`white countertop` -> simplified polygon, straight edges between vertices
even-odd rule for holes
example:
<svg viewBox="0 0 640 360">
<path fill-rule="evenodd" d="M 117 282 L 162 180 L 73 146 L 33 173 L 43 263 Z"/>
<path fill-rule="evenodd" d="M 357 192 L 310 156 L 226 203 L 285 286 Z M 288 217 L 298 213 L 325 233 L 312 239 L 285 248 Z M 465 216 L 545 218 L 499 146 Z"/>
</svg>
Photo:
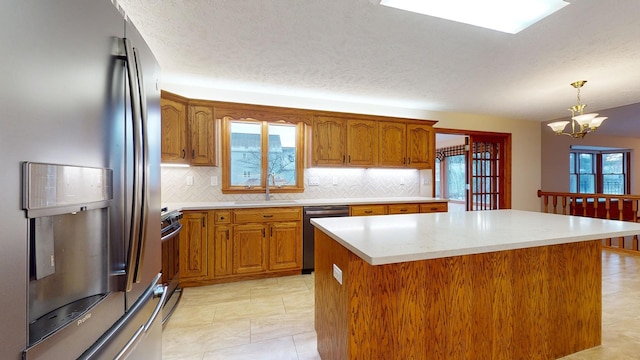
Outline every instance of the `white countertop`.
<svg viewBox="0 0 640 360">
<path fill-rule="evenodd" d="M 370 264 L 377 265 L 515 249 L 575 242 L 620 236 L 632 235 L 640 233 L 640 224 L 627 222 L 514 210 L 482 211 L 392 215 L 311 219 L 312 223 L 338 242 Z"/>
<path fill-rule="evenodd" d="M 445 199 L 419 196 L 417 197 L 383 197 L 361 198 L 344 198 L 322 199 L 275 200 L 266 201 L 262 200 L 237 201 L 221 202 L 195 202 L 173 203 L 163 203 L 161 207 L 166 207 L 170 210 L 201 210 L 224 209 L 246 208 L 267 207 L 317 206 L 334 205 L 353 205 L 376 204 L 405 203 L 414 203 L 445 202 L 449 200 Z"/>
</svg>

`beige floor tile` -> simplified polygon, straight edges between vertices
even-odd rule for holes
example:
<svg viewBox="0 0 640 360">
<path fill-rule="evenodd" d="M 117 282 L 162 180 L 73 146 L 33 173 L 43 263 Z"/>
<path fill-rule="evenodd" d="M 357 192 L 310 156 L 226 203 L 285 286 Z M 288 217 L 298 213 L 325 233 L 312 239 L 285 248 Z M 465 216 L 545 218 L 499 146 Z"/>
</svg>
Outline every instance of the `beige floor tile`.
<svg viewBox="0 0 640 360">
<path fill-rule="evenodd" d="M 308 292 L 303 294 L 298 294 L 286 295 L 282 297 L 284 305 L 285 311 L 288 313 L 295 312 L 314 311 L 315 297 L 313 292 Z"/>
<path fill-rule="evenodd" d="M 271 360 L 299 360 L 292 337 L 286 337 L 277 339 L 224 349 L 204 353 L 203 360 L 246 360 L 250 359 Z"/>
<path fill-rule="evenodd" d="M 304 279 L 300 275 L 295 277 L 285 277 L 281 279 L 279 278 L 277 284 L 258 285 L 251 288 L 251 297 L 252 301 L 258 299 L 268 297 L 282 297 L 288 295 L 301 295 L 308 294 L 310 291 Z"/>
<path fill-rule="evenodd" d="M 182 353 L 192 354 L 198 352 L 202 353 L 209 351 L 246 344 L 250 344 L 250 320 L 244 319 L 242 320 L 227 321 L 223 323 L 199 326 L 193 326 L 184 328 L 176 327 L 172 329 L 165 328 L 163 335 L 163 355 L 172 356 L 176 356 Z"/>
<path fill-rule="evenodd" d="M 221 304 L 217 306 L 213 322 L 216 323 L 239 319 L 248 319 L 265 316 L 281 314 L 285 313 L 283 302 L 281 297 L 269 297 L 254 301 L 244 300 L 231 303 Z"/>
<path fill-rule="evenodd" d="M 202 360 L 204 354 L 203 352 L 189 353 L 188 350 L 183 353 L 177 353 L 171 354 L 165 353 L 163 350 L 162 360 Z"/>
<path fill-rule="evenodd" d="M 298 312 L 255 318 L 251 319 L 251 342 L 257 342 L 314 331 L 314 310 L 303 312 Z"/>
<path fill-rule="evenodd" d="M 191 287 L 183 289 L 183 295 L 180 303 L 187 305 L 201 305 L 205 304 L 214 305 L 235 302 L 239 300 L 249 300 L 251 287 L 242 283 L 235 283 L 231 284 L 224 284 L 199 287 Z"/>
<path fill-rule="evenodd" d="M 181 328 L 193 326 L 210 325 L 213 321 L 216 309 L 216 305 L 196 305 L 193 303 L 189 303 L 194 305 L 185 304 L 181 301 L 177 308 L 175 309 L 174 314 L 170 317 L 168 322 L 166 323 L 165 330 L 169 330 L 176 327 Z"/>
<path fill-rule="evenodd" d="M 294 335 L 293 337 L 296 348 L 298 354 L 299 360 L 321 360 L 320 356 L 317 351 L 317 337 L 315 331 Z"/>
</svg>

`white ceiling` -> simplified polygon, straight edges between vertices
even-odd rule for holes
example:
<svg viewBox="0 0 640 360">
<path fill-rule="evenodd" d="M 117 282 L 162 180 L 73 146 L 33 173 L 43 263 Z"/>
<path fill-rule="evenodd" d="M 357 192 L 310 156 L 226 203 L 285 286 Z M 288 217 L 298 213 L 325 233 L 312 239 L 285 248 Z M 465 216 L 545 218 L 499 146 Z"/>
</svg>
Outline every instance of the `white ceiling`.
<svg viewBox="0 0 640 360">
<path fill-rule="evenodd" d="M 139 29 L 156 55 L 166 81 L 196 78 L 215 88 L 228 89 L 357 102 L 439 111 L 485 114 L 518 119 L 545 121 L 568 116 L 567 108 L 576 103 L 576 91 L 569 84 L 577 80 L 588 80 L 580 96 L 591 112 L 640 102 L 640 0 L 570 0 L 571 4 L 517 34 L 513 35 L 402 11 L 379 5 L 376 0 L 118 0 L 120 4 Z M 640 107 L 625 107 L 635 118 L 626 121 L 640 122 Z M 602 129 L 615 121 L 611 118 Z"/>
</svg>

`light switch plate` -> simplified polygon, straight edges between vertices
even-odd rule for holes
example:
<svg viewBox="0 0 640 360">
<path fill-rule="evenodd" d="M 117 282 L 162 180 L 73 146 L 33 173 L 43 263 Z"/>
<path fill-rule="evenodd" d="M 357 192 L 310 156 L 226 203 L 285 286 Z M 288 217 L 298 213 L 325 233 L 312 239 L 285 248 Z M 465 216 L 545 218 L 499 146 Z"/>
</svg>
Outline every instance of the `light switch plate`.
<svg viewBox="0 0 640 360">
<path fill-rule="evenodd" d="M 194 177 L 190 175 L 186 176 L 186 185 L 188 186 L 192 186 L 194 183 Z"/>
<path fill-rule="evenodd" d="M 342 272 L 340 268 L 335 264 L 333 264 L 333 275 L 336 280 L 342 285 Z"/>
<path fill-rule="evenodd" d="M 211 176 L 210 181 L 210 185 L 213 186 L 217 186 L 218 184 L 218 177 L 216 176 Z"/>
</svg>

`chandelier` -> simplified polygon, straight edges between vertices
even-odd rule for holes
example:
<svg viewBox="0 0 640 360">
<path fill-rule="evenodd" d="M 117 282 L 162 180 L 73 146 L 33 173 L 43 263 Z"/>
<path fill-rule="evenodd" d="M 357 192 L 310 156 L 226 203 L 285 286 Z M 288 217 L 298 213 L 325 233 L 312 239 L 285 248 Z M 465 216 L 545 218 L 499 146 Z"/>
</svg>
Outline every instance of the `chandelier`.
<svg viewBox="0 0 640 360">
<path fill-rule="evenodd" d="M 587 133 L 595 131 L 607 117 L 598 117 L 598 113 L 592 113 L 584 114 L 584 109 L 587 105 L 581 103 L 580 94 L 580 90 L 587 81 L 585 80 L 581 80 L 570 84 L 577 90 L 577 104 L 568 109 L 571 113 L 571 121 L 560 121 L 551 123 L 547 125 L 554 131 L 556 135 L 566 135 L 575 138 L 583 138 Z M 571 122 L 571 132 L 564 132 L 565 127 Z"/>
</svg>

